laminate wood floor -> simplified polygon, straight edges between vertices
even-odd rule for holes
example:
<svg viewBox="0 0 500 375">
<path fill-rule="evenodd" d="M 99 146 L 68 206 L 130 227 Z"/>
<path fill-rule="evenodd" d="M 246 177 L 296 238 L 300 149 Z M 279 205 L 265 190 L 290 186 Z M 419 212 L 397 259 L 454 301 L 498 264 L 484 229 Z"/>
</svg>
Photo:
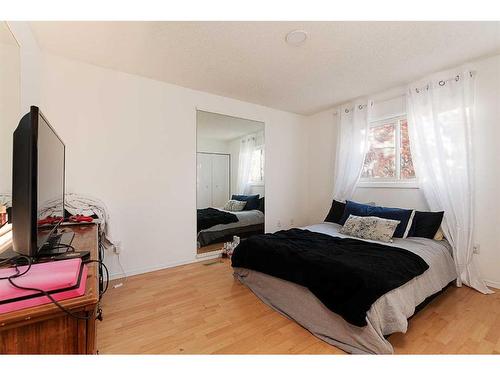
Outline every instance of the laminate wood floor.
<svg viewBox="0 0 500 375">
<path fill-rule="evenodd" d="M 109 289 L 103 300 L 104 322 L 98 322 L 97 340 L 100 353 L 130 354 L 134 353 L 205 354 L 340 354 L 345 352 L 318 339 L 296 323 L 276 312 L 262 302 L 248 289 L 233 278 L 229 260 L 217 259 L 129 277 L 122 288 Z M 433 354 L 450 353 L 500 353 L 500 292 L 486 296 L 467 288 L 450 287 L 410 320 L 407 334 L 393 334 L 389 339 L 397 353 Z"/>
</svg>

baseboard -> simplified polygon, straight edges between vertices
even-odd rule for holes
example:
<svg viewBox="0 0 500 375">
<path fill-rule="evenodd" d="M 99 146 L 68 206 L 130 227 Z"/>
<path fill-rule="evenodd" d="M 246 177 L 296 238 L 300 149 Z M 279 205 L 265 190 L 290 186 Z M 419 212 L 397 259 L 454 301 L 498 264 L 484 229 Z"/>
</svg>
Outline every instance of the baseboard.
<svg viewBox="0 0 500 375">
<path fill-rule="evenodd" d="M 221 249 L 217 250 L 198 254 L 196 256 L 197 259 L 204 259 L 216 257 L 220 256 L 224 251 Z"/>
<path fill-rule="evenodd" d="M 487 285 L 488 286 L 493 288 L 500 289 L 500 282 L 498 281 L 484 280 Z"/>
<path fill-rule="evenodd" d="M 219 254 L 211 255 L 200 258 L 196 258 L 183 261 L 168 263 L 147 267 L 126 270 L 126 277 L 147 273 L 157 271 L 164 269 L 195 263 L 204 261 L 220 257 L 220 252 Z M 110 273 L 110 280 L 114 280 L 117 279 L 122 278 L 125 276 L 121 271 L 116 273 Z"/>
</svg>

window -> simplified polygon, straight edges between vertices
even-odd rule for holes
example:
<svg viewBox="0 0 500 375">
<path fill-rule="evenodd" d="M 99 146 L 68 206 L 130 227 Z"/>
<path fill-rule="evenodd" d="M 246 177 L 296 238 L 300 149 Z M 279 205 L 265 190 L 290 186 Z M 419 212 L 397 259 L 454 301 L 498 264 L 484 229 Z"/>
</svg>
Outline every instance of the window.
<svg viewBox="0 0 500 375">
<path fill-rule="evenodd" d="M 361 182 L 369 183 L 378 182 L 410 182 L 414 181 L 415 177 L 410 147 L 408 131 L 408 125 L 406 117 L 397 117 L 389 119 L 375 122 L 370 124 L 368 137 L 369 147 L 365 157 L 361 178 Z"/>
<path fill-rule="evenodd" d="M 250 184 L 264 184 L 264 147 L 260 146 L 253 150 L 252 155 L 251 163 L 250 178 Z"/>
</svg>

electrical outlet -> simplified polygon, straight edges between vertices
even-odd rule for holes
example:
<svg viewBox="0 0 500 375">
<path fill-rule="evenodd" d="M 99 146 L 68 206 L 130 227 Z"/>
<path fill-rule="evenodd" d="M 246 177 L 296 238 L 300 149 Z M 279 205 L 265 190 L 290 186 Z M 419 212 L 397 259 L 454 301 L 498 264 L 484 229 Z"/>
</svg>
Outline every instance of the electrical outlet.
<svg viewBox="0 0 500 375">
<path fill-rule="evenodd" d="M 122 250 L 122 245 L 120 241 L 118 241 L 114 243 L 114 247 L 113 250 L 115 254 L 120 254 Z"/>
<path fill-rule="evenodd" d="M 480 254 L 480 246 L 479 244 L 475 244 L 473 247 L 473 253 L 476 254 Z"/>
</svg>

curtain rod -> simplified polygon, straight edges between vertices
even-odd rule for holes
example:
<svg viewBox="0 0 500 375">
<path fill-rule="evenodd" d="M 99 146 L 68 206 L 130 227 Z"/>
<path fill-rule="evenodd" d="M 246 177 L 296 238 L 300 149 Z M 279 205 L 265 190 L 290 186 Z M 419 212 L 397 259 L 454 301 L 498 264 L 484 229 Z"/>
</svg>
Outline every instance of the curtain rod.
<svg viewBox="0 0 500 375">
<path fill-rule="evenodd" d="M 385 99 L 371 100 L 372 106 L 376 103 L 380 103 L 392 100 L 400 97 L 404 97 L 408 94 L 407 93 L 403 93 Z M 460 75 L 458 74 L 457 76 L 451 77 L 447 79 L 438 81 L 439 86 L 443 86 L 448 82 L 454 80 L 458 81 L 460 79 Z M 475 71 L 471 70 L 467 71 L 472 78 L 476 73 Z M 428 88 L 428 84 L 427 86 L 419 88 L 416 88 L 416 90 L 420 90 Z M 339 113 L 339 111 L 335 111 L 332 115 L 337 116 Z"/>
</svg>

